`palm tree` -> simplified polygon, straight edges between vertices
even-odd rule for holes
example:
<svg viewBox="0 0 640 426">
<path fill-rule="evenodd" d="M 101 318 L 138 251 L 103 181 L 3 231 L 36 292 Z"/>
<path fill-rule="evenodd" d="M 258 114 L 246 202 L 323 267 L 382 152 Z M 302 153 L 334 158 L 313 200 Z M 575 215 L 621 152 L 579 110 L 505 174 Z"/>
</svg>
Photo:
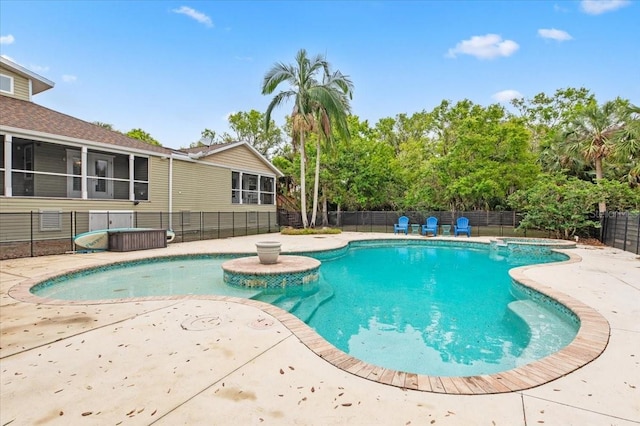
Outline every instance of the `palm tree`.
<svg viewBox="0 0 640 426">
<path fill-rule="evenodd" d="M 630 118 L 629 107 L 619 98 L 613 101 L 609 101 L 600 106 L 594 101 L 589 102 L 584 108 L 580 108 L 577 113 L 569 123 L 568 130 L 564 133 L 565 147 L 568 153 L 579 154 L 583 156 L 586 161 L 594 165 L 595 171 L 595 179 L 597 184 L 603 177 L 603 160 L 614 153 L 624 139 L 624 131 Z M 606 203 L 602 200 L 599 204 L 599 211 L 602 215 L 606 210 Z"/>
<path fill-rule="evenodd" d="M 318 208 L 318 200 L 320 167 L 321 147 L 323 140 L 329 147 L 332 143 L 334 138 L 334 130 L 337 135 L 346 139 L 350 138 L 347 120 L 347 115 L 350 111 L 349 101 L 352 97 L 353 85 L 349 78 L 338 71 L 331 74 L 325 74 L 323 81 L 323 85 L 327 87 L 325 103 L 314 103 L 313 107 L 314 129 L 317 133 L 316 142 L 316 158 L 314 182 L 312 216 L 310 225 L 315 228 Z"/>
<path fill-rule="evenodd" d="M 622 163 L 627 163 L 629 171 L 627 175 L 629 182 L 634 186 L 640 185 L 640 107 L 634 105 L 630 105 L 626 112 L 629 114 L 627 122 L 622 134 L 622 138 L 618 144 L 617 151 Z"/>
<path fill-rule="evenodd" d="M 300 49 L 296 55 L 295 64 L 276 63 L 265 75 L 262 88 L 262 95 L 271 94 L 281 83 L 285 82 L 289 85 L 288 89 L 280 92 L 272 99 L 265 113 L 265 129 L 268 130 L 272 111 L 275 107 L 288 100 L 293 99 L 294 105 L 291 117 L 292 121 L 292 136 L 294 143 L 300 151 L 300 175 L 302 220 L 305 228 L 309 227 L 306 204 L 306 166 L 305 135 L 317 126 L 315 114 L 319 113 L 320 117 L 325 116 L 329 122 L 339 117 L 338 107 L 342 107 L 342 111 L 345 115 L 345 103 L 336 88 L 342 88 L 345 83 L 332 82 L 328 64 L 322 55 L 317 55 L 312 58 L 308 58 L 306 50 Z M 318 80 L 316 76 L 320 72 L 322 80 Z M 350 84 L 340 73 L 339 75 L 346 81 Z"/>
</svg>

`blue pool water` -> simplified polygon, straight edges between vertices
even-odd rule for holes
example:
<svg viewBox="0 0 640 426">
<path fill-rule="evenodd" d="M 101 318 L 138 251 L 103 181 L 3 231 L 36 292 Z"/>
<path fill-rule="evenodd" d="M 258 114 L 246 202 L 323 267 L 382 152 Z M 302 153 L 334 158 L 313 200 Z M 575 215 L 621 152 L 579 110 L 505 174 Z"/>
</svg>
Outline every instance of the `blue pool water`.
<svg viewBox="0 0 640 426">
<path fill-rule="evenodd" d="M 78 300 L 112 299 L 161 295 L 216 294 L 259 299 L 281 307 L 300 317 L 336 347 L 364 361 L 392 369 L 422 374 L 449 376 L 488 374 L 507 370 L 555 352 L 570 343 L 578 329 L 577 320 L 548 304 L 533 303 L 523 292 L 515 291 L 507 270 L 517 266 L 563 260 L 561 255 L 499 256 L 487 249 L 403 244 L 399 246 L 359 246 L 355 245 L 334 258 L 316 254 L 322 261 L 319 281 L 313 285 L 281 293 L 232 288 L 223 284 L 221 266 L 229 257 L 203 256 L 114 266 L 72 275 L 40 284 L 31 291 L 43 297 Z"/>
</svg>

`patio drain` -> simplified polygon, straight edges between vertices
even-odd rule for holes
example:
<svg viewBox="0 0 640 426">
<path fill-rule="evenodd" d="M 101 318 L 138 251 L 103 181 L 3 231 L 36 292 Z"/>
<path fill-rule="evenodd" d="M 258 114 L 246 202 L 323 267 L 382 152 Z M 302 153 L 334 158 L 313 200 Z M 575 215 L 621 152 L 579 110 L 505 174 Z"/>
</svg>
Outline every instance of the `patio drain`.
<svg viewBox="0 0 640 426">
<path fill-rule="evenodd" d="M 248 324 L 250 327 L 259 330 L 267 329 L 273 326 L 275 322 L 271 319 L 261 318 L 259 318 Z"/>
<path fill-rule="evenodd" d="M 207 315 L 203 316 L 200 316 L 189 318 L 181 323 L 181 329 L 189 331 L 202 331 L 211 329 L 220 325 L 221 323 L 221 318 L 216 315 Z"/>
</svg>

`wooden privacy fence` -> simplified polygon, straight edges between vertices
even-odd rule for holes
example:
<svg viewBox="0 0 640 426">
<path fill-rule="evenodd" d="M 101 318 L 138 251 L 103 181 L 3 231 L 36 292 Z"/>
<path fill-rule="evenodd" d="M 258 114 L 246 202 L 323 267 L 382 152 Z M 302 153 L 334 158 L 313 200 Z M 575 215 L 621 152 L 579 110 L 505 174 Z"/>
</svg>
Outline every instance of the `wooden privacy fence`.
<svg viewBox="0 0 640 426">
<path fill-rule="evenodd" d="M 605 212 L 601 218 L 601 241 L 606 245 L 617 248 L 637 254 L 640 254 L 640 212 Z"/>
</svg>

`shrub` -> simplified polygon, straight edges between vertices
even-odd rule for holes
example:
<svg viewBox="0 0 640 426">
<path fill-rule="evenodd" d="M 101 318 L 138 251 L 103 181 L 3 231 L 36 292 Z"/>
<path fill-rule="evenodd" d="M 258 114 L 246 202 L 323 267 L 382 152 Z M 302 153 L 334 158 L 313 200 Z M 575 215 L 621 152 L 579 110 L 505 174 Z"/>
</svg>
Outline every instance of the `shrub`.
<svg viewBox="0 0 640 426">
<path fill-rule="evenodd" d="M 298 229 L 290 227 L 284 227 L 279 231 L 284 235 L 303 235 L 326 234 L 339 234 L 342 232 L 340 229 L 332 228 L 310 228 Z"/>
</svg>

